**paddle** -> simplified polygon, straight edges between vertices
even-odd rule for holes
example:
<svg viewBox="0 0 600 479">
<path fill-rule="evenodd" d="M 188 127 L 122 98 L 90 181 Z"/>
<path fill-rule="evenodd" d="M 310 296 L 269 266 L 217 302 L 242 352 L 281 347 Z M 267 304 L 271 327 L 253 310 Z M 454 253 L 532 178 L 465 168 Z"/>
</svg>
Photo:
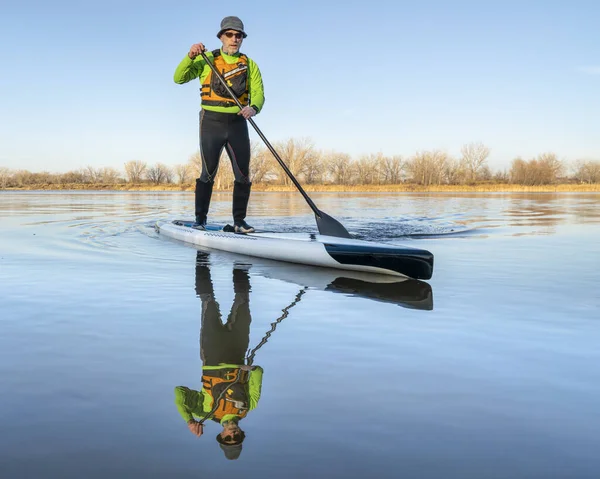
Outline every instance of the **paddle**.
<svg viewBox="0 0 600 479">
<path fill-rule="evenodd" d="M 351 238 L 350 234 L 342 224 L 316 207 L 314 203 L 296 179 L 285 163 L 281 159 L 278 154 L 260 130 L 252 118 L 248 120 L 291 180 L 302 195 L 315 214 L 318 229 L 321 235 L 325 235 L 346 238 Z M 201 52 L 202 57 L 225 88 L 236 104 L 241 110 L 243 106 L 217 69 L 208 58 L 204 52 Z"/>
</svg>

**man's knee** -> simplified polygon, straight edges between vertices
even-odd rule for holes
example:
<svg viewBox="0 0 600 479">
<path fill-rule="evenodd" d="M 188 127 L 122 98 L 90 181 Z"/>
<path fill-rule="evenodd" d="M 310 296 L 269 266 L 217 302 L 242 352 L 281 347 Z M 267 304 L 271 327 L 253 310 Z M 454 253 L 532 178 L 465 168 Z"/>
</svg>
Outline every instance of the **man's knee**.
<svg viewBox="0 0 600 479">
<path fill-rule="evenodd" d="M 211 175 L 206 172 L 202 172 L 201 176 L 200 177 L 196 179 L 196 185 L 203 184 L 214 184 L 214 182 L 216 174 L 215 175 Z"/>
</svg>

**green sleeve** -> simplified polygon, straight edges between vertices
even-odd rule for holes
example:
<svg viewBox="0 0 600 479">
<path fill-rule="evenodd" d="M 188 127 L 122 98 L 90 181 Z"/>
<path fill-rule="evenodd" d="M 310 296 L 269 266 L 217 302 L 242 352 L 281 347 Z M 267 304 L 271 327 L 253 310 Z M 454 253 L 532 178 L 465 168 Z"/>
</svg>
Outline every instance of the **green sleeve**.
<svg viewBox="0 0 600 479">
<path fill-rule="evenodd" d="M 248 383 L 249 403 L 249 410 L 255 409 L 257 405 L 260 398 L 262 385 L 263 369 L 258 366 L 251 371 Z"/>
<path fill-rule="evenodd" d="M 194 419 L 192 412 L 198 403 L 198 399 L 201 393 L 183 386 L 179 386 L 174 389 L 175 395 L 175 403 L 182 418 L 187 422 Z"/>
<path fill-rule="evenodd" d="M 257 64 L 252 60 L 248 59 L 249 68 L 250 84 L 249 94 L 250 98 L 250 106 L 255 106 L 259 112 L 261 111 L 265 101 L 264 89 L 261 72 Z"/>
<path fill-rule="evenodd" d="M 174 74 L 174 82 L 178 84 L 183 84 L 188 82 L 194 79 L 199 77 L 204 67 L 204 60 L 200 56 L 193 60 L 186 54 L 182 60 L 177 67 Z"/>
</svg>

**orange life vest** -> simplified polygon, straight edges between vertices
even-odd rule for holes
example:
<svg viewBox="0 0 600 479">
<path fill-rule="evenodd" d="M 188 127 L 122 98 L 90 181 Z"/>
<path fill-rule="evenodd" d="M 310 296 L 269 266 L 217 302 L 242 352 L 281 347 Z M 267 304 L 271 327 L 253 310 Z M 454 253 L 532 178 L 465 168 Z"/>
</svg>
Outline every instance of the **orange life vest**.
<svg viewBox="0 0 600 479">
<path fill-rule="evenodd" d="M 229 64 L 223 59 L 220 50 L 213 50 L 213 63 L 243 106 L 247 106 L 249 100 L 248 57 L 244 54 L 240 54 L 236 63 Z M 219 79 L 213 73 L 212 69 L 201 84 L 201 96 L 202 104 L 210 106 L 218 106 L 225 107 L 236 106 L 235 102 L 231 97 Z"/>
<path fill-rule="evenodd" d="M 203 370 L 202 380 L 204 391 L 209 394 L 212 399 L 210 403 L 211 410 L 215 407 L 214 400 L 220 397 L 218 406 L 210 418 L 218 422 L 226 415 L 233 414 L 241 418 L 247 415 L 249 403 L 246 387 L 249 377 L 248 372 L 237 368 L 228 368 L 230 369 L 207 370 Z"/>
</svg>

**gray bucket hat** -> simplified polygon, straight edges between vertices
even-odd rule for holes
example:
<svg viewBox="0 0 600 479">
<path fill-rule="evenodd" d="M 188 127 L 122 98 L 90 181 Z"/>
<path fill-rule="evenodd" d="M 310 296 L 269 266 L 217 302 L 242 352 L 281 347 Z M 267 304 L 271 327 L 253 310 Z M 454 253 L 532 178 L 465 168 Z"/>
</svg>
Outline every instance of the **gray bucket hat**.
<svg viewBox="0 0 600 479">
<path fill-rule="evenodd" d="M 242 444 L 232 445 L 230 445 L 220 444 L 220 448 L 223 450 L 225 457 L 229 460 L 234 460 L 238 459 L 241 454 L 242 450 Z"/>
<path fill-rule="evenodd" d="M 226 16 L 221 22 L 221 28 L 217 35 L 217 38 L 220 38 L 224 31 L 229 30 L 235 30 L 240 32 L 243 34 L 243 38 L 247 38 L 247 34 L 244 31 L 244 27 L 243 23 L 239 17 L 233 16 Z"/>
</svg>

